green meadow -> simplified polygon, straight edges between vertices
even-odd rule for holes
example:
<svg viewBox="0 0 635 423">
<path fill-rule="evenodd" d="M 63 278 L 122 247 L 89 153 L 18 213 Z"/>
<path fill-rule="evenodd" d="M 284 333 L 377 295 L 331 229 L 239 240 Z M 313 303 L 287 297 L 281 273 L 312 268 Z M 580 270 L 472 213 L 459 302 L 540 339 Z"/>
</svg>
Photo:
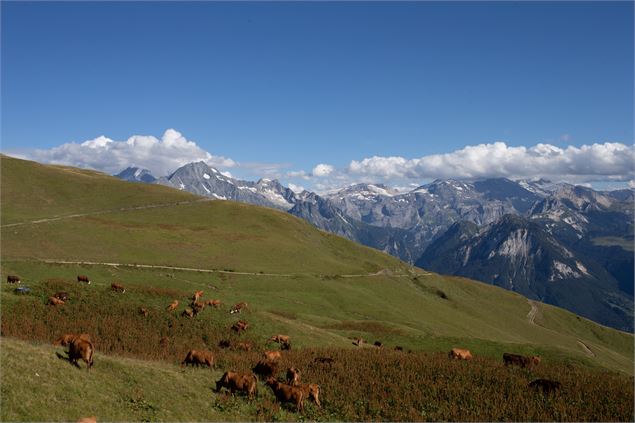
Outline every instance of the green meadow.
<svg viewBox="0 0 635 423">
<path fill-rule="evenodd" d="M 164 187 L 124 182 L 100 173 L 34 163 L 1 156 L 2 274 L 0 299 L 2 306 L 2 421 L 74 420 L 83 415 L 97 415 L 99 420 L 209 421 L 214 420 L 496 420 L 632 420 L 633 335 L 599 325 L 554 306 L 529 302 L 521 295 L 471 280 L 432 273 L 411 266 L 385 254 L 319 230 L 284 212 L 234 202 L 210 201 Z M 257 400 L 213 394 L 211 387 L 224 370 L 235 368 L 247 371 L 265 350 L 277 347 L 266 340 L 274 334 L 290 335 L 293 349 L 284 357 L 284 364 L 300 366 L 309 381 L 320 383 L 325 400 L 324 410 L 310 406 L 305 417 L 275 403 L 269 389 L 260 383 Z M 51 341 L 66 332 L 89 332 L 96 341 L 95 367 L 89 373 L 57 358 Z M 527 395 L 526 384 L 534 377 L 553 377 L 563 382 L 563 390 L 554 397 L 528 396 L 513 407 L 484 385 L 500 383 L 514 399 Z M 211 349 L 218 358 L 215 370 L 182 370 L 177 366 L 191 348 Z M 539 369 L 507 369 L 501 364 L 503 351 L 542 356 Z M 195 290 L 204 290 L 203 300 L 221 299 L 221 308 L 208 307 L 192 319 L 180 315 Z M 446 354 L 453 347 L 469 348 L 476 358 L 473 362 L 450 363 Z M 339 357 L 338 369 L 314 369 L 311 359 L 322 354 Z M 479 392 L 480 403 L 473 403 L 446 382 L 456 380 Z M 337 383 L 349 383 L 357 377 L 374 386 L 370 392 L 357 385 L 348 400 Z M 7 274 L 19 275 L 32 292 L 18 296 L 6 281 Z M 219 349 L 219 341 L 252 342 L 252 352 Z M 47 306 L 47 298 L 60 290 L 69 292 L 71 299 L 63 306 Z M 400 378 L 409 378 L 407 370 L 433 379 L 398 383 L 391 363 L 398 363 Z M 567 405 L 565 394 L 596 401 L 596 408 Z M 238 319 L 248 320 L 250 327 L 244 334 L 236 335 L 228 329 Z M 238 315 L 228 314 L 230 305 L 246 301 L 250 308 Z M 113 281 L 126 286 L 124 295 L 109 290 Z M 78 284 L 77 274 L 90 275 L 91 285 Z M 180 300 L 178 309 L 170 314 L 165 307 L 174 300 Z M 370 345 L 352 346 L 354 337 L 366 338 Z M 138 313 L 140 306 L 150 310 L 147 318 Z M 371 346 L 374 341 L 382 341 L 382 349 Z M 400 345 L 404 353 L 391 350 Z"/>
</svg>

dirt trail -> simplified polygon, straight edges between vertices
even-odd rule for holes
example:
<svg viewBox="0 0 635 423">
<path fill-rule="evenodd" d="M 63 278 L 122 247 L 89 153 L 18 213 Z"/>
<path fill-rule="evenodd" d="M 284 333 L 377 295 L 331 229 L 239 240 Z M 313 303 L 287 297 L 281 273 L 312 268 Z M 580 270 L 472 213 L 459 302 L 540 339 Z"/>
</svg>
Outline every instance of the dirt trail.
<svg viewBox="0 0 635 423">
<path fill-rule="evenodd" d="M 527 318 L 530 324 L 536 325 L 535 320 L 535 318 L 538 312 L 538 308 L 534 301 L 528 299 L 528 303 L 530 304 L 531 308 L 531 309 L 527 315 Z"/>
<path fill-rule="evenodd" d="M 595 357 L 595 355 L 589 347 L 583 342 L 579 340 L 578 339 L 578 343 L 582 348 L 586 354 L 592 357 Z"/>
<path fill-rule="evenodd" d="M 257 276 L 280 277 L 311 276 L 334 276 L 311 273 L 297 273 L 293 274 L 277 273 L 247 272 L 224 270 L 183 267 L 158 265 L 119 263 L 107 262 L 79 261 L 73 261 L 49 259 L 40 259 L 41 262 L 52 264 L 66 264 L 89 265 L 98 265 L 116 267 L 146 268 L 153 269 L 179 270 L 206 273 L 221 273 L 239 275 Z M 386 275 L 385 270 L 381 270 L 374 273 L 338 275 L 337 276 L 349 278 L 360 277 L 373 277 Z M 395 277 L 409 277 L 409 274 L 392 274 L 391 272 L 390 276 Z"/>
<path fill-rule="evenodd" d="M 120 212 L 134 211 L 139 210 L 157 208 L 161 208 L 178 206 L 210 201 L 213 200 L 205 198 L 196 200 L 166 203 L 155 204 L 131 207 L 112 209 L 91 212 L 52 217 L 23 222 L 1 225 L 0 227 L 4 228 L 43 223 L 81 217 Z"/>
<path fill-rule="evenodd" d="M 528 299 L 528 303 L 531 305 L 531 309 L 527 315 L 527 318 L 530 324 L 539 326 L 535 322 L 536 316 L 539 311 L 538 307 L 536 304 L 536 302 Z M 589 347 L 581 340 L 577 339 L 578 344 L 588 356 L 595 357 L 595 355 Z"/>
</svg>

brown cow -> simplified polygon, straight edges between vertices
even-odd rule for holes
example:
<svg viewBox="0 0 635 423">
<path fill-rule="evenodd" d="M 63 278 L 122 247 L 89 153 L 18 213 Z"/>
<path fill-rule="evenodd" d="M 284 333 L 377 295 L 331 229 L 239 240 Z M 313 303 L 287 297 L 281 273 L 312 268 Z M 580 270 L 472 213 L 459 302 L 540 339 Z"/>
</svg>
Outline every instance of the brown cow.
<svg viewBox="0 0 635 423">
<path fill-rule="evenodd" d="M 544 394 L 548 394 L 553 393 L 557 391 L 561 388 L 561 382 L 545 379 L 537 379 L 529 383 L 528 387 L 535 389 L 542 389 Z"/>
<path fill-rule="evenodd" d="M 90 416 L 88 417 L 84 417 L 79 419 L 76 423 L 97 423 L 97 419 L 96 416 Z"/>
<path fill-rule="evenodd" d="M 181 316 L 192 318 L 193 318 L 195 314 L 193 310 L 190 308 L 186 308 L 181 314 Z"/>
<path fill-rule="evenodd" d="M 226 371 L 223 375 L 216 383 L 216 392 L 220 392 L 223 387 L 229 390 L 232 395 L 236 391 L 246 392 L 251 400 L 257 392 L 257 380 L 255 375 L 251 374 L 242 374 L 231 371 Z"/>
<path fill-rule="evenodd" d="M 204 350 L 190 350 L 181 364 L 181 368 L 187 365 L 198 366 L 207 365 L 211 369 L 214 364 L 214 358 L 212 352 Z"/>
<path fill-rule="evenodd" d="M 48 300 L 47 304 L 56 306 L 57 305 L 62 305 L 66 303 L 64 301 L 57 298 L 58 297 L 51 296 L 53 297 L 49 297 Z"/>
<path fill-rule="evenodd" d="M 240 320 L 238 321 L 232 325 L 231 330 L 236 331 L 234 332 L 240 333 L 248 329 L 249 325 L 246 321 Z"/>
<path fill-rule="evenodd" d="M 10 283 L 21 283 L 19 276 L 13 275 L 7 275 L 7 282 Z"/>
<path fill-rule="evenodd" d="M 49 299 L 47 303 L 45 304 L 52 305 L 64 305 L 64 301 L 63 301 L 56 297 L 49 297 Z"/>
<path fill-rule="evenodd" d="M 252 370 L 255 374 L 265 379 L 269 377 L 273 377 L 277 373 L 277 369 L 278 363 L 274 361 L 260 360 Z"/>
<path fill-rule="evenodd" d="M 215 299 L 211 300 L 209 300 L 207 301 L 207 305 L 212 306 L 216 308 L 217 308 L 222 304 L 221 300 Z"/>
<path fill-rule="evenodd" d="M 265 351 L 264 354 L 265 360 L 270 361 L 275 361 L 279 360 L 282 356 L 282 353 L 279 351 Z"/>
<path fill-rule="evenodd" d="M 68 356 L 70 362 L 79 368 L 80 368 L 78 361 L 79 358 L 86 362 L 88 372 L 93 365 L 93 358 L 94 348 L 93 344 L 89 340 L 85 338 L 81 335 L 72 340 L 69 345 L 69 349 Z"/>
<path fill-rule="evenodd" d="M 287 335 L 274 335 L 268 340 L 274 342 L 281 344 L 285 342 L 289 343 L 290 337 Z"/>
<path fill-rule="evenodd" d="M 282 403 L 286 402 L 293 403 L 298 411 L 303 412 L 304 410 L 304 392 L 301 388 L 297 387 L 291 386 L 281 383 L 272 377 L 271 377 L 266 380 L 266 384 L 271 388 L 278 401 Z"/>
<path fill-rule="evenodd" d="M 170 312 L 175 310 L 178 306 L 179 305 L 179 301 L 178 300 L 174 300 L 167 308 L 168 309 L 166 310 Z"/>
<path fill-rule="evenodd" d="M 79 338 L 92 342 L 89 334 L 85 333 L 83 333 L 78 335 L 76 334 L 65 334 L 60 337 L 53 342 L 53 345 L 56 346 L 60 345 L 65 347 L 69 345 L 74 339 Z"/>
<path fill-rule="evenodd" d="M 454 348 L 447 354 L 450 359 L 471 360 L 473 357 L 470 351 L 466 349 L 458 348 Z"/>
<path fill-rule="evenodd" d="M 125 289 L 124 286 L 118 283 L 112 283 L 111 286 L 111 290 L 117 292 L 125 293 Z"/>
<path fill-rule="evenodd" d="M 248 309 L 248 304 L 245 302 L 241 302 L 239 303 L 234 305 L 230 310 L 230 314 L 239 313 L 243 310 L 241 309 Z"/>
<path fill-rule="evenodd" d="M 61 291 L 56 293 L 53 296 L 63 301 L 68 301 L 70 298 L 69 294 L 66 292 Z"/>
<path fill-rule="evenodd" d="M 139 310 L 139 314 L 145 316 L 143 317 L 148 317 L 149 313 L 148 309 L 144 307 L 140 307 Z"/>
<path fill-rule="evenodd" d="M 253 348 L 253 344 L 250 342 L 239 342 L 235 344 L 235 349 L 240 350 L 247 351 L 251 351 Z"/>
<path fill-rule="evenodd" d="M 528 367 L 529 368 L 539 364 L 541 360 L 539 356 L 528 357 L 521 355 L 508 353 L 504 353 L 503 356 L 504 363 L 506 366 L 511 365 L 517 365 L 524 368 Z"/>
<path fill-rule="evenodd" d="M 314 359 L 314 363 L 324 364 L 328 364 L 330 366 L 335 361 L 333 358 L 327 357 L 317 357 Z"/>
<path fill-rule="evenodd" d="M 297 368 L 293 367 L 287 369 L 286 377 L 287 383 L 288 384 L 292 386 L 296 386 L 300 385 L 300 372 Z"/>
<path fill-rule="evenodd" d="M 360 346 L 365 343 L 367 341 L 360 337 L 356 337 L 358 338 L 352 338 L 354 339 L 352 343 L 352 344 L 356 346 Z"/>
<path fill-rule="evenodd" d="M 303 391 L 305 400 L 307 398 L 312 400 L 320 409 L 322 407 L 319 400 L 319 396 L 320 390 L 319 385 L 313 383 L 310 384 L 300 384 L 299 386 Z"/>
<path fill-rule="evenodd" d="M 194 294 L 192 298 L 192 302 L 194 303 L 199 301 L 199 300 L 203 295 L 203 291 L 197 290 Z"/>
<path fill-rule="evenodd" d="M 198 314 L 200 312 L 204 309 L 206 305 L 204 302 L 196 301 L 197 302 L 192 302 L 190 305 L 193 311 L 194 315 Z"/>
<path fill-rule="evenodd" d="M 83 282 L 89 284 L 91 283 L 88 277 L 89 276 L 83 275 L 78 275 L 77 277 L 77 281 L 79 282 Z"/>
</svg>

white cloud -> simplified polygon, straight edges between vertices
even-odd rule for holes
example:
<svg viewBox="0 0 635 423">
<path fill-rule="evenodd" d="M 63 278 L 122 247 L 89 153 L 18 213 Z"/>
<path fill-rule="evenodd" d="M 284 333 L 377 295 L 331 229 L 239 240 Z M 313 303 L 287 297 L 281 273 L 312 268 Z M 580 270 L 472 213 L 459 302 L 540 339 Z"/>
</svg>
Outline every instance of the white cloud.
<svg viewBox="0 0 635 423">
<path fill-rule="evenodd" d="M 303 186 L 294 184 L 292 183 L 288 183 L 288 188 L 295 192 L 296 193 L 300 193 L 306 189 Z"/>
<path fill-rule="evenodd" d="M 211 166 L 221 168 L 228 168 L 237 166 L 236 162 L 231 159 L 220 156 L 215 156 L 200 148 L 195 142 L 187 140 L 182 134 L 173 129 L 167 129 L 160 140 L 153 136 L 134 135 L 125 141 L 116 141 L 103 136 L 80 143 L 71 142 L 46 150 L 36 150 L 26 154 L 29 158 L 42 162 L 68 165 L 99 170 L 111 174 L 117 173 L 130 165 L 149 169 L 156 176 L 163 176 L 190 162 L 204 161 Z"/>
<path fill-rule="evenodd" d="M 616 180 L 625 181 L 634 178 L 635 147 L 617 143 L 609 143 L 567 147 L 563 148 L 548 144 L 538 144 L 532 147 L 509 147 L 503 141 L 490 144 L 468 146 L 450 153 L 425 156 L 413 159 L 408 159 L 401 157 L 380 157 L 376 156 L 358 161 L 353 160 L 344 171 L 356 177 L 371 177 L 379 180 L 404 179 L 418 180 L 436 178 L 470 178 L 493 177 L 523 178 L 537 176 L 577 182 L 584 182 L 600 180 Z"/>
<path fill-rule="evenodd" d="M 313 168 L 312 173 L 313 176 L 322 177 L 328 176 L 329 175 L 335 170 L 333 166 L 326 164 L 318 164 Z"/>
</svg>

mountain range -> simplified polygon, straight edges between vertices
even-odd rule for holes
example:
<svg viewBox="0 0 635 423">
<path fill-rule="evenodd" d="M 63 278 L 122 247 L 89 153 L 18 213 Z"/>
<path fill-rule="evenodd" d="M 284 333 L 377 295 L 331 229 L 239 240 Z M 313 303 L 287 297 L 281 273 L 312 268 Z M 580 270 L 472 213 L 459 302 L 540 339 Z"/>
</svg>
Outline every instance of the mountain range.
<svg viewBox="0 0 635 423">
<path fill-rule="evenodd" d="M 306 191 L 295 193 L 275 180 L 243 181 L 228 176 L 202 162 L 186 164 L 168 176 L 148 181 L 216 199 L 238 201 L 279 209 L 304 219 L 319 228 L 380 250 L 422 267 L 442 273 L 465 276 L 516 291 L 528 297 L 563 307 L 600 323 L 623 330 L 633 332 L 633 208 L 635 203 L 633 190 L 601 191 L 565 183 L 554 183 L 543 179 L 514 181 L 503 178 L 472 180 L 437 180 L 403 193 L 381 184 L 357 184 L 323 195 Z M 130 175 L 142 174 L 149 180 L 149 172 L 129 167 L 117 176 L 131 181 Z"/>
</svg>

